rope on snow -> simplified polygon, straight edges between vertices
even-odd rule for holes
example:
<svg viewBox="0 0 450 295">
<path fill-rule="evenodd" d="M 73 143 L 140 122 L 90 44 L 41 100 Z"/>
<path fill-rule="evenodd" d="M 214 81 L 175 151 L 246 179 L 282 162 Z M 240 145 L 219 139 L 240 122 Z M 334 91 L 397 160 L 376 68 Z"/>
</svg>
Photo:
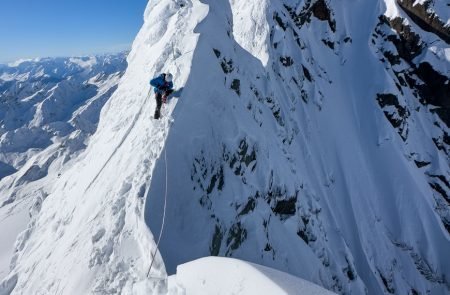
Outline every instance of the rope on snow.
<svg viewBox="0 0 450 295">
<path fill-rule="evenodd" d="M 156 244 L 156 248 L 153 254 L 152 253 L 151 263 L 147 274 L 147 278 L 149 277 L 154 261 L 157 252 L 159 247 L 159 243 L 160 243 L 164 227 L 165 221 L 167 203 L 168 187 L 168 173 L 167 156 L 166 147 L 164 150 L 165 170 L 165 190 L 164 205 L 162 223 L 158 239 Z"/>
</svg>

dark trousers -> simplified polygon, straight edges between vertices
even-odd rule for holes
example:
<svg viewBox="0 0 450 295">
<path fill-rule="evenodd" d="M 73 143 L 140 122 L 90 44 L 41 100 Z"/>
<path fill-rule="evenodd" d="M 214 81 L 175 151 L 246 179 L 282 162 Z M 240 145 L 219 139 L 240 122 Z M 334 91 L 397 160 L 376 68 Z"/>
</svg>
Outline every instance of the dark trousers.
<svg viewBox="0 0 450 295">
<path fill-rule="evenodd" d="M 163 94 L 159 92 L 156 93 L 155 97 L 157 104 L 155 111 L 154 117 L 155 119 L 159 119 L 160 115 L 160 112 L 163 101 L 163 97 L 167 97 L 168 96 L 174 91 L 172 90 L 168 90 L 163 93 L 165 94 Z"/>
<path fill-rule="evenodd" d="M 155 97 L 157 103 L 156 110 L 157 111 L 159 112 L 161 108 L 162 104 L 162 94 L 158 92 Z"/>
</svg>

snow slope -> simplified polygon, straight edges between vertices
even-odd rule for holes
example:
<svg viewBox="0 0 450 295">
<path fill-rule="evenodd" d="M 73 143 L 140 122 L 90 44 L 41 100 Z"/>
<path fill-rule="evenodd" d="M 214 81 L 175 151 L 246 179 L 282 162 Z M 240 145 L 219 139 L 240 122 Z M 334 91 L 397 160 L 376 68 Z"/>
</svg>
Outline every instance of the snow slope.
<svg viewBox="0 0 450 295">
<path fill-rule="evenodd" d="M 449 144 L 447 89 L 449 82 L 448 44 L 417 26 L 393 1 L 225 0 L 164 0 L 149 2 L 145 15 L 145 24 L 137 36 L 128 58 L 129 66 L 116 91 L 102 110 L 98 127 L 85 150 L 56 171 L 50 171 L 46 183 L 35 184 L 34 193 L 45 187 L 26 230 L 18 237 L 10 271 L 0 290 L 7 294 L 130 294 L 142 292 L 160 294 L 168 291 L 165 277 L 174 273 L 179 265 L 206 256 L 234 257 L 273 268 L 307 280 L 340 294 L 448 294 L 450 269 Z M 164 108 L 162 121 L 151 120 L 155 103 L 149 91 L 148 79 L 164 71 L 174 73 L 177 95 Z M 193 281 L 181 268 L 180 280 L 187 285 Z M 156 242 L 161 232 L 162 239 L 157 253 Z M 147 273 L 152 261 L 153 267 L 148 280 Z"/>
</svg>

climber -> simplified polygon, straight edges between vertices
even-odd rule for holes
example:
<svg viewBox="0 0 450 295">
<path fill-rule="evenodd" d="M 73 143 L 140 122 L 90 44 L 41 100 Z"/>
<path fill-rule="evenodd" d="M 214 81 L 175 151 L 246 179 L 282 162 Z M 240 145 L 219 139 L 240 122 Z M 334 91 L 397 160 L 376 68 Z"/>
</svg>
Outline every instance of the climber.
<svg viewBox="0 0 450 295">
<path fill-rule="evenodd" d="M 172 82 L 173 78 L 172 74 L 168 73 L 164 73 L 153 79 L 150 81 L 150 85 L 154 87 L 154 90 L 156 95 L 155 97 L 157 104 L 155 111 L 154 118 L 159 120 L 160 116 L 160 112 L 162 104 L 166 102 L 167 98 L 173 91 L 173 84 Z"/>
</svg>

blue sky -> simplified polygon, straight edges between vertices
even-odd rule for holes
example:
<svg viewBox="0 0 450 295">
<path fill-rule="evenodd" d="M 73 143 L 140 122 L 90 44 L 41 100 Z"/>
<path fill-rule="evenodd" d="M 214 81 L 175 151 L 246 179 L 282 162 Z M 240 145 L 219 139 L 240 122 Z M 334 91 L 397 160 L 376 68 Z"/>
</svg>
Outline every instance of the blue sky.
<svg viewBox="0 0 450 295">
<path fill-rule="evenodd" d="M 0 0 L 0 64 L 22 58 L 57 56 L 66 56 L 119 51 L 130 46 L 143 22 L 143 14 L 148 0 Z"/>
</svg>

